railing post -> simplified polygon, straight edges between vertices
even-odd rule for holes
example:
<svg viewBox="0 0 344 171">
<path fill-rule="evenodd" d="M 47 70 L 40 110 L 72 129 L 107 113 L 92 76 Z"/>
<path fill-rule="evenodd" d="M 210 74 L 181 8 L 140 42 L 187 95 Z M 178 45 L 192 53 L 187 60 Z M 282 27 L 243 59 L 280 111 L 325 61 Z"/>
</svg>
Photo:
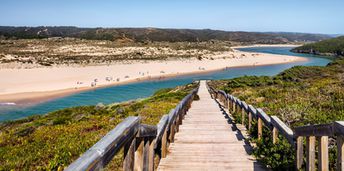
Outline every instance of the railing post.
<svg viewBox="0 0 344 171">
<path fill-rule="evenodd" d="M 232 114 L 235 113 L 236 109 L 236 102 L 234 101 L 232 101 Z"/>
<path fill-rule="evenodd" d="M 224 104 L 224 107 L 228 109 L 228 105 L 226 104 L 228 104 L 228 100 L 229 100 L 227 97 L 226 93 L 224 97 L 225 100 L 223 106 Z"/>
<path fill-rule="evenodd" d="M 179 131 L 179 125 L 182 125 L 184 117 L 186 113 L 185 111 L 184 113 L 183 113 L 179 116 L 178 129 L 178 133 Z"/>
<path fill-rule="evenodd" d="M 303 162 L 303 138 L 302 136 L 298 136 L 296 139 L 297 143 L 296 141 L 296 166 L 297 170 L 300 170 L 302 168 Z"/>
<path fill-rule="evenodd" d="M 135 157 L 134 159 L 135 154 L 135 150 L 136 140 L 135 137 L 132 141 L 127 143 L 124 147 L 124 153 L 123 170 L 126 171 L 130 171 L 134 170 L 134 163 Z"/>
<path fill-rule="evenodd" d="M 222 95 L 223 99 L 223 104 L 225 107 L 226 101 L 226 96 L 224 95 Z"/>
<path fill-rule="evenodd" d="M 329 170 L 329 166 L 328 151 L 328 136 L 320 136 L 322 137 L 318 137 L 318 170 L 324 171 L 328 171 Z"/>
<path fill-rule="evenodd" d="M 343 156 L 344 152 L 344 136 L 337 136 L 337 141 L 336 139 L 337 143 L 337 170 L 339 170 L 337 171 L 344 170 L 344 154 Z"/>
<path fill-rule="evenodd" d="M 245 112 L 246 114 L 245 109 L 242 105 L 241 109 L 242 117 L 242 125 L 245 125 Z"/>
<path fill-rule="evenodd" d="M 166 128 L 163 134 L 161 142 L 161 157 L 164 158 L 166 157 L 167 153 L 167 128 Z"/>
<path fill-rule="evenodd" d="M 252 126 L 252 113 L 250 112 L 248 112 L 248 130 L 250 130 Z"/>
<path fill-rule="evenodd" d="M 155 139 L 151 139 L 150 141 L 149 150 L 149 168 L 148 166 L 149 171 L 154 171 L 154 163 L 155 151 L 154 149 L 156 141 Z"/>
<path fill-rule="evenodd" d="M 134 169 L 136 171 L 141 171 L 143 170 L 144 158 L 144 140 L 141 138 L 135 138 L 138 140 L 137 143 L 137 148 L 135 152 Z"/>
<path fill-rule="evenodd" d="M 240 107 L 236 102 L 236 111 L 234 112 L 239 113 L 240 109 L 239 107 Z"/>
<path fill-rule="evenodd" d="M 170 143 L 174 142 L 175 128 L 175 121 L 173 121 L 173 123 L 171 125 L 170 129 L 170 133 L 169 137 Z"/>
<path fill-rule="evenodd" d="M 176 123 L 175 132 L 179 132 L 179 128 L 180 118 L 181 114 L 178 114 L 176 119 Z"/>
<path fill-rule="evenodd" d="M 144 143 L 143 158 L 143 171 L 149 171 L 150 163 L 150 142 L 149 138 L 144 138 Z"/>
<path fill-rule="evenodd" d="M 316 167 L 315 169 L 315 137 L 313 136 L 308 136 L 306 139 L 306 169 L 308 171 L 315 171 Z"/>
<path fill-rule="evenodd" d="M 258 139 L 259 141 L 262 137 L 263 130 L 261 129 L 263 129 L 262 120 L 259 116 L 258 118 L 258 125 L 257 123 L 258 129 Z"/>
<path fill-rule="evenodd" d="M 272 134 L 273 140 L 273 144 L 276 144 L 278 141 L 278 131 L 276 127 L 273 127 Z"/>
<path fill-rule="evenodd" d="M 227 98 L 227 108 L 229 112 L 230 110 L 231 105 L 230 104 L 231 102 L 230 98 Z M 227 94 L 227 96 L 228 96 L 228 95 Z"/>
</svg>

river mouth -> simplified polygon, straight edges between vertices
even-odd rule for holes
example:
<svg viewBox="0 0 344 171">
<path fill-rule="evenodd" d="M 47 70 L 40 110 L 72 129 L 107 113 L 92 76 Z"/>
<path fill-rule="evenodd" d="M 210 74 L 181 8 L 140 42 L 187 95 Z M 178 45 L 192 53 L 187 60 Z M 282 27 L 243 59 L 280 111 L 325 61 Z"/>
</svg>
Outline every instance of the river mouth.
<svg viewBox="0 0 344 171">
<path fill-rule="evenodd" d="M 9 104 L 0 105 L 0 122 L 8 120 L 13 120 L 37 114 L 43 114 L 57 110 L 76 106 L 95 105 L 99 103 L 109 104 L 111 103 L 115 103 L 147 97 L 151 95 L 157 90 L 163 88 L 169 88 L 190 83 L 197 80 L 207 80 L 228 79 L 248 75 L 262 76 L 263 75 L 270 76 L 275 75 L 284 70 L 298 65 L 309 66 L 326 66 L 331 60 L 319 56 L 304 54 L 299 54 L 290 52 L 291 47 L 284 47 L 251 47 L 237 48 L 237 50 L 248 52 L 266 53 L 284 55 L 297 56 L 309 58 L 307 61 L 261 66 L 237 67 L 223 70 L 197 74 L 187 75 L 161 79 L 162 80 L 149 80 L 121 85 L 106 87 L 85 91 L 59 98 L 46 101 L 42 103 L 30 105 L 23 105 Z"/>
</svg>

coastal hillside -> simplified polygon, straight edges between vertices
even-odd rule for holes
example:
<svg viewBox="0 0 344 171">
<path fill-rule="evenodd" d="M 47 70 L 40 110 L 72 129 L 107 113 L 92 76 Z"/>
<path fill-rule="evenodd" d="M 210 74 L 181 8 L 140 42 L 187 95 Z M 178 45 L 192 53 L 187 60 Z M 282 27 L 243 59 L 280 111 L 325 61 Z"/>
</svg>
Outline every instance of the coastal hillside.
<svg viewBox="0 0 344 171">
<path fill-rule="evenodd" d="M 330 39 L 321 41 L 319 42 L 307 44 L 304 45 L 293 49 L 292 51 L 300 53 L 306 53 L 319 55 L 334 56 L 339 57 L 339 56 L 343 57 L 344 55 L 344 36 L 340 36 L 340 37 Z"/>
<path fill-rule="evenodd" d="M 149 98 L 116 104 L 105 105 L 101 104 L 94 106 L 83 106 L 64 109 L 49 113 L 45 115 L 37 115 L 18 120 L 0 123 L 0 170 L 62 170 L 94 144 L 124 119 L 129 116 L 140 116 L 143 123 L 153 125 L 157 124 L 163 115 L 168 113 L 172 109 L 192 90 L 196 87 L 197 84 L 190 84 L 170 89 L 163 89 L 158 91 Z M 123 156 L 119 155 L 114 160 L 108 168 L 113 170 L 120 167 Z"/>
<path fill-rule="evenodd" d="M 269 115 L 276 115 L 285 123 L 292 128 L 299 126 L 330 123 L 334 121 L 343 120 L 344 116 L 344 59 L 337 59 L 326 67 L 312 66 L 297 66 L 287 70 L 273 77 L 263 76 L 248 76 L 225 80 L 211 81 L 210 85 L 217 89 L 221 89 L 256 107 L 261 108 Z M 252 137 L 251 141 L 256 142 L 257 146 L 254 151 L 255 155 L 268 166 L 276 170 L 294 169 L 294 160 L 293 148 L 288 144 L 286 139 L 277 145 L 273 144 L 270 136 L 267 132 L 264 142 L 271 142 L 269 143 L 260 143 L 264 141 L 257 141 L 256 137 Z M 336 159 L 335 154 L 334 138 L 330 142 L 330 168 L 334 168 Z M 255 125 L 249 132 L 257 132 Z M 240 123 L 240 116 L 235 119 Z M 242 115 L 233 115 L 237 117 Z"/>
<path fill-rule="evenodd" d="M 171 29 L 149 28 L 89 28 L 67 27 L 22 27 L 0 26 L 0 36 L 4 39 L 26 39 L 39 38 L 62 37 L 69 37 L 93 40 L 108 40 L 115 41 L 138 42 L 162 41 L 173 42 L 194 42 L 214 40 L 231 41 L 249 43 L 275 44 L 282 43 L 299 42 L 318 41 L 330 38 L 332 36 L 321 34 L 293 33 L 283 32 L 272 32 L 274 33 L 266 32 L 254 32 L 226 31 L 205 29 L 201 30 L 193 29 Z"/>
</svg>

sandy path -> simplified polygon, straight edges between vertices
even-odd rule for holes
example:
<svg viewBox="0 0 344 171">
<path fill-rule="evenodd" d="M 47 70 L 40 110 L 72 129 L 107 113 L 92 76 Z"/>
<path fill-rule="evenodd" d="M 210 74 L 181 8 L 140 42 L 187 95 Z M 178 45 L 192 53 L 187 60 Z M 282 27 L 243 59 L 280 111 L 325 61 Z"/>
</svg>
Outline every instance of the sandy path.
<svg viewBox="0 0 344 171">
<path fill-rule="evenodd" d="M 17 103 L 30 100 L 40 100 L 64 95 L 97 87 L 107 86 L 111 85 L 120 84 L 146 79 L 155 79 L 161 77 L 165 77 L 218 70 L 228 67 L 251 66 L 265 65 L 285 63 L 306 60 L 306 58 L 292 56 L 242 52 L 236 50 L 233 52 L 227 52 L 218 56 L 214 56 L 214 60 L 199 60 L 195 59 L 185 60 L 154 61 L 144 62 L 137 61 L 130 64 L 113 64 L 109 66 L 66 67 L 43 68 L 27 69 L 0 69 L 0 103 L 9 102 L 15 102 Z M 92 88 L 91 84 L 97 84 Z"/>
</svg>

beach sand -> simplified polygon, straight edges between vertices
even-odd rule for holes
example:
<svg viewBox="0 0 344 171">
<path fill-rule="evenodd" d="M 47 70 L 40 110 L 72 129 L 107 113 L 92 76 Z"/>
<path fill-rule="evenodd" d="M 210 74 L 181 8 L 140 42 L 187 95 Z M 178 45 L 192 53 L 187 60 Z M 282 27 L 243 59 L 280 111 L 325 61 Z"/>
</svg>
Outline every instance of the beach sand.
<svg viewBox="0 0 344 171">
<path fill-rule="evenodd" d="M 225 68 L 247 66 L 256 66 L 277 64 L 308 60 L 306 58 L 291 56 L 260 53 L 251 53 L 234 50 L 234 52 L 225 52 L 220 55 L 213 55 L 213 60 L 209 59 L 178 59 L 162 61 L 134 61 L 130 63 L 122 63 L 98 66 L 62 67 L 23 69 L 0 69 L 0 76 L 1 80 L 0 89 L 0 103 L 11 102 L 19 104 L 30 101 L 30 103 L 40 102 L 45 100 L 59 97 L 78 92 L 106 86 L 110 86 L 118 84 L 124 84 L 130 82 L 140 81 L 148 79 L 158 79 L 186 74 L 190 74 L 220 70 Z"/>
</svg>

